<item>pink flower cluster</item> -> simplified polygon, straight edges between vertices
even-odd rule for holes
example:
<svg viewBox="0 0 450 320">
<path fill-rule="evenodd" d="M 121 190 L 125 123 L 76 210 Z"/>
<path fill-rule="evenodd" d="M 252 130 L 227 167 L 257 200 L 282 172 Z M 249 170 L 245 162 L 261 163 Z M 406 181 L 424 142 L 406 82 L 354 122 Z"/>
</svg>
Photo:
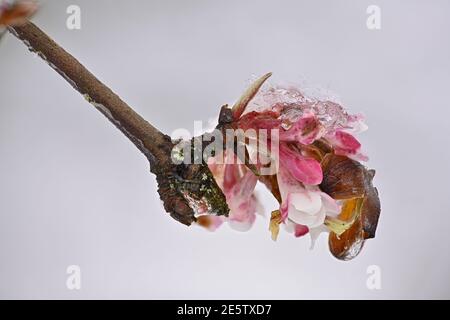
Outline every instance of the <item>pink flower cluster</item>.
<svg viewBox="0 0 450 320">
<path fill-rule="evenodd" d="M 279 194 L 280 207 L 272 213 L 272 218 L 276 221 L 275 225 L 282 224 L 297 237 L 310 233 L 314 240 L 320 232 L 328 230 L 324 223 L 327 218 L 336 218 L 341 211 L 342 204 L 321 190 L 319 186 L 323 179 L 320 150 L 317 146 L 318 143 L 326 145 L 337 155 L 341 155 L 359 161 L 366 161 L 367 157 L 361 151 L 361 145 L 353 135 L 366 130 L 362 115 L 349 115 L 341 105 L 335 102 L 306 97 L 297 87 L 270 87 L 260 90 L 247 106 L 244 113 L 236 121 L 236 127 L 244 130 L 251 129 L 279 129 L 279 153 L 270 155 L 279 163 L 276 176 L 272 177 L 276 182 L 277 187 L 272 191 Z M 211 171 L 226 197 L 230 210 L 229 218 L 210 216 L 209 228 L 214 230 L 225 221 L 239 230 L 248 230 L 254 222 L 260 206 L 254 194 L 254 189 L 259 178 L 254 172 L 242 164 L 217 164 L 212 157 L 209 163 Z M 279 233 L 276 229 L 275 236 Z"/>
</svg>

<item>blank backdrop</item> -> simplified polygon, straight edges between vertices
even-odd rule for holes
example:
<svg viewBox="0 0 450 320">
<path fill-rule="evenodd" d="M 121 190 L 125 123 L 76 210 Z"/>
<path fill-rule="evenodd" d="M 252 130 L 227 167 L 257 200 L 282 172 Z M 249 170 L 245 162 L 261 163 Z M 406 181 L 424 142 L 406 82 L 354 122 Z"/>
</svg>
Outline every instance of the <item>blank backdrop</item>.
<svg viewBox="0 0 450 320">
<path fill-rule="evenodd" d="M 340 262 L 329 255 L 326 236 L 322 235 L 313 251 L 309 250 L 309 237 L 298 239 L 282 232 L 276 244 L 270 239 L 267 217 L 259 218 L 251 231 L 242 234 L 225 226 L 214 234 L 197 227 L 188 228 L 170 219 L 163 209 L 156 192 L 156 183 L 145 159 L 126 138 L 111 125 L 58 75 L 13 37 L 8 36 L 0 45 L 0 298 L 275 298 L 370 298 L 450 298 L 450 262 L 448 229 L 450 225 L 449 168 L 449 105 L 450 61 L 448 1 L 243 1 L 118 1 L 46 0 L 34 21 L 147 119 L 167 134 L 178 128 L 193 130 L 193 121 L 215 117 L 221 105 L 235 101 L 252 77 L 273 71 L 272 83 L 283 81 L 306 83 L 336 92 L 351 112 L 364 112 L 370 129 L 359 137 L 370 158 L 368 165 L 377 169 L 375 184 L 381 193 L 382 212 L 376 239 L 368 241 L 361 255 L 351 262 Z M 82 30 L 66 29 L 66 9 L 71 3 L 81 6 Z M 66 289 L 66 268 L 70 265 L 81 266 L 81 290 Z M 382 290 L 370 290 L 366 287 L 367 269 L 372 264 L 381 268 Z M 381 7 L 381 30 L 368 30 L 366 9 L 371 3 Z M 259 193 L 268 215 L 276 204 L 262 187 Z"/>
</svg>

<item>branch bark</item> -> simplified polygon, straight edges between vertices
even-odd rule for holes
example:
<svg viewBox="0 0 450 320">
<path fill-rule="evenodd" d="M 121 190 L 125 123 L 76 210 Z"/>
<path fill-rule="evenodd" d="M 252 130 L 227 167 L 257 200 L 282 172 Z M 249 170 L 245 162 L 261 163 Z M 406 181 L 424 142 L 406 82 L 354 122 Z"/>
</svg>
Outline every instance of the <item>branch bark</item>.
<svg viewBox="0 0 450 320">
<path fill-rule="evenodd" d="M 35 52 L 65 79 L 93 105 L 101 112 L 120 130 L 145 154 L 150 161 L 164 156 L 161 152 L 160 146 L 168 143 L 168 137 L 146 121 L 122 100 L 116 94 L 100 81 L 77 60 L 32 23 L 28 23 L 22 26 L 9 27 L 9 29 L 12 33 L 26 44 L 30 51 Z"/>
<path fill-rule="evenodd" d="M 184 224 L 189 225 L 196 220 L 192 202 L 208 201 L 207 205 L 211 207 L 211 213 L 219 215 L 227 215 L 229 210 L 224 196 L 205 163 L 194 165 L 175 165 L 171 160 L 171 153 L 174 145 L 169 137 L 161 132 L 144 119 L 129 106 L 116 94 L 92 74 L 76 59 L 61 47 L 34 24 L 30 22 L 20 26 L 8 27 L 9 31 L 24 43 L 30 51 L 35 53 L 46 62 L 103 114 L 120 130 L 124 133 L 147 158 L 150 163 L 151 170 L 156 176 L 158 184 L 158 191 L 166 209 L 174 219 Z M 208 193 L 198 191 L 200 186 Z"/>
</svg>

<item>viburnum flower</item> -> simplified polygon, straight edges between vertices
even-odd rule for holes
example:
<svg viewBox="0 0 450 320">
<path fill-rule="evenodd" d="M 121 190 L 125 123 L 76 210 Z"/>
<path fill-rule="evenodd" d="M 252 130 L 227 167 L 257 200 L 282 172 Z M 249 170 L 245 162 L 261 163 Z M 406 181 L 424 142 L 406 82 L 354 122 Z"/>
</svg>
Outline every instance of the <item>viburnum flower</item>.
<svg viewBox="0 0 450 320">
<path fill-rule="evenodd" d="M 262 175 L 260 169 L 264 167 L 259 163 L 247 167 L 243 164 L 218 164 L 211 162 L 210 169 L 226 197 L 230 210 L 229 218 L 207 215 L 200 218 L 199 223 L 213 229 L 226 220 L 232 224 L 238 221 L 246 231 L 254 222 L 259 205 L 253 191 L 258 180 L 266 185 L 278 201 L 279 207 L 272 211 L 269 228 L 272 234 L 272 239 L 276 240 L 280 229 L 280 225 L 284 225 L 286 230 L 298 237 L 310 234 L 313 242 L 321 232 L 329 232 L 329 244 L 332 254 L 342 260 L 351 259 L 359 253 L 366 239 L 374 237 L 380 211 L 380 204 L 377 191 L 372 184 L 374 173 L 359 162 L 368 160 L 355 136 L 367 129 L 363 116 L 349 114 L 338 102 L 306 96 L 299 88 L 292 86 L 261 86 L 270 74 L 257 80 L 232 109 L 233 119 L 231 127 L 244 130 L 258 129 L 278 130 L 278 141 L 267 140 L 265 150 L 270 150 L 270 144 L 279 143 L 278 151 L 268 155 L 278 163 L 276 173 L 269 175 Z M 252 153 L 249 145 L 247 152 Z"/>
</svg>

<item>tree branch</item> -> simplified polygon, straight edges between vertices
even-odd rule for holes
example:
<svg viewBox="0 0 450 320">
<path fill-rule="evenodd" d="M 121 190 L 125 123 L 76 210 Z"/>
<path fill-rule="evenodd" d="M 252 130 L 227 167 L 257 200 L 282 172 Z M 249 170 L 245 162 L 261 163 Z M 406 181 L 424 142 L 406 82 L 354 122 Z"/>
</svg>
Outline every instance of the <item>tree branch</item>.
<svg viewBox="0 0 450 320">
<path fill-rule="evenodd" d="M 169 137 L 161 132 L 145 120 L 104 84 L 100 81 L 79 62 L 36 26 L 29 22 L 20 26 L 8 27 L 9 31 L 23 42 L 31 52 L 34 52 L 45 61 L 79 92 L 133 142 L 136 147 L 146 156 L 150 163 L 152 172 L 156 175 L 158 184 L 158 191 L 166 209 L 173 218 L 184 224 L 189 225 L 196 220 L 193 208 L 197 202 L 204 201 L 212 213 L 219 215 L 227 215 L 229 210 L 224 196 L 205 163 L 193 165 L 175 165 L 171 160 L 171 153 L 174 145 Z M 202 193 L 197 189 L 202 185 Z"/>
<path fill-rule="evenodd" d="M 73 56 L 68 53 L 36 26 L 30 22 L 22 26 L 9 27 L 9 29 L 13 34 L 24 42 L 28 46 L 29 50 L 36 53 L 64 78 L 94 106 L 101 112 L 141 150 L 147 157 L 151 161 L 162 156 L 159 145 L 167 144 L 168 138 L 157 129 L 146 121 L 82 65 Z"/>
</svg>

